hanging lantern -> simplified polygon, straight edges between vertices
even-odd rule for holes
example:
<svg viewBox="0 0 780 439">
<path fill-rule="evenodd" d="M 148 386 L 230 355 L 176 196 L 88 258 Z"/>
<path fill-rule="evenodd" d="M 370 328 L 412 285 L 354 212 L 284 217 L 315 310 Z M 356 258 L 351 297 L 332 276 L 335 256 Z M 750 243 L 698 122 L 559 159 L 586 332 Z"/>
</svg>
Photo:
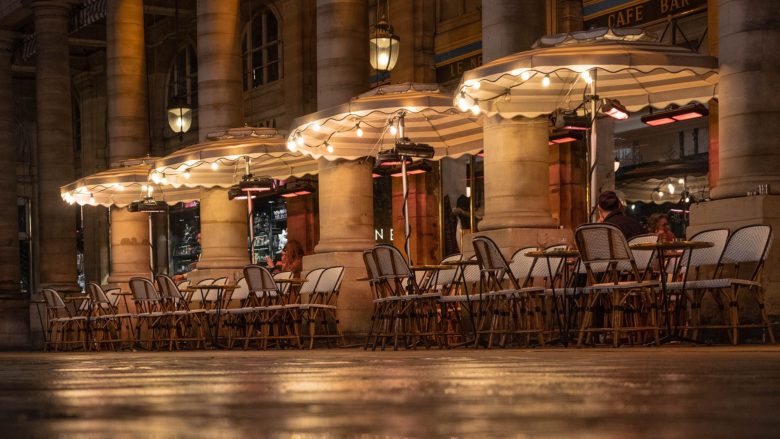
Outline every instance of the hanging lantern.
<svg viewBox="0 0 780 439">
<path fill-rule="evenodd" d="M 168 121 L 170 129 L 175 133 L 181 135 L 190 129 L 192 122 L 192 108 L 187 103 L 185 99 L 179 97 L 175 97 L 167 108 Z"/>
<path fill-rule="evenodd" d="M 370 61 L 372 68 L 379 72 L 390 72 L 395 66 L 398 59 L 400 44 L 400 39 L 397 35 L 393 34 L 393 29 L 384 16 L 377 23 L 375 27 L 375 31 L 371 36 L 369 41 L 370 55 Z"/>
</svg>

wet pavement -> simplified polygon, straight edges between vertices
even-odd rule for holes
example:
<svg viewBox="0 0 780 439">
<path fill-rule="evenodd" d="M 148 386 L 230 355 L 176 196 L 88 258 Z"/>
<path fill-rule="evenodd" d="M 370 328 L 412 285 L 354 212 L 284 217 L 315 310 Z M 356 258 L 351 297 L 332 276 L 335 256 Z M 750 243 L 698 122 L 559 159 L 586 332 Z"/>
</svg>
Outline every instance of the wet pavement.
<svg viewBox="0 0 780 439">
<path fill-rule="evenodd" d="M 0 436 L 5 437 L 209 437 L 363 437 L 565 437 L 600 438 L 777 437 L 780 426 L 780 347 L 677 347 L 634 349 L 610 349 L 372 352 L 353 349 L 312 351 L 129 353 L 0 353 Z"/>
</svg>

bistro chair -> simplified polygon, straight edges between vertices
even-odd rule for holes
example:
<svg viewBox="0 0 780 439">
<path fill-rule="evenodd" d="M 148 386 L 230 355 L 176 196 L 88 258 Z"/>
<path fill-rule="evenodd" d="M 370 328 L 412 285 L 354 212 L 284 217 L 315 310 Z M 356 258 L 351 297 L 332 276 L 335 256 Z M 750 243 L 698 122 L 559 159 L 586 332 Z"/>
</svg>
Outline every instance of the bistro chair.
<svg viewBox="0 0 780 439">
<path fill-rule="evenodd" d="M 307 293 L 308 301 L 300 305 L 301 317 L 302 322 L 308 327 L 309 349 L 314 347 L 315 339 L 325 339 L 329 347 L 333 338 L 340 340 L 344 344 L 343 337 L 338 327 L 337 308 L 338 295 L 344 270 L 344 266 L 335 266 L 321 270 L 318 276 L 315 269 L 307 275 L 307 282 L 312 273 L 318 278 L 312 291 Z"/>
<path fill-rule="evenodd" d="M 733 344 L 739 344 L 739 328 L 759 327 L 764 329 L 769 337 L 771 343 L 775 344 L 775 339 L 765 306 L 765 290 L 760 282 L 761 276 L 773 239 L 773 232 L 770 225 L 753 225 L 740 228 L 733 233 L 726 246 L 717 275 L 721 283 L 718 286 L 729 303 L 731 331 L 731 339 Z M 739 297 L 740 293 L 750 296 L 756 303 L 760 312 L 761 324 L 742 323 L 740 318 Z"/>
<path fill-rule="evenodd" d="M 631 342 L 635 333 L 652 332 L 655 342 L 659 344 L 659 333 L 657 309 L 658 297 L 656 281 L 643 281 L 625 237 L 617 227 L 609 224 L 601 223 L 580 225 L 575 232 L 575 238 L 580 254 L 580 259 L 585 268 L 587 277 L 585 308 L 579 330 L 578 345 L 588 341 L 595 332 L 606 336 L 611 335 L 613 344 L 616 348 L 622 341 L 623 334 L 627 335 Z M 594 328 L 594 312 L 598 306 L 603 316 L 603 326 Z M 621 267 L 629 267 L 628 272 L 624 271 Z"/>
<path fill-rule="evenodd" d="M 44 344 L 44 351 L 47 351 L 50 346 L 56 351 L 65 346 L 70 345 L 81 344 L 83 349 L 87 350 L 86 337 L 87 316 L 73 316 L 58 292 L 52 289 L 43 289 L 42 294 L 46 304 L 47 318 L 49 329 L 49 335 L 48 339 Z"/>
<path fill-rule="evenodd" d="M 494 336 L 499 333 L 501 346 L 505 345 L 507 338 L 518 335 L 526 335 L 528 342 L 532 335 L 536 335 L 539 345 L 544 345 L 544 329 L 541 318 L 541 299 L 544 289 L 539 287 L 522 287 L 520 281 L 515 277 L 509 264 L 501 253 L 497 245 L 491 238 L 484 236 L 478 236 L 473 239 L 473 244 L 481 272 L 481 288 L 483 300 L 486 300 L 485 315 L 490 317 L 487 347 L 492 347 Z M 483 332 L 484 322 L 480 322 L 478 326 L 477 338 L 475 346 L 477 346 Z"/>
<path fill-rule="evenodd" d="M 259 339 L 261 348 L 266 349 L 269 340 L 276 340 L 278 344 L 284 341 L 294 342 L 296 346 L 300 346 L 299 334 L 296 330 L 297 326 L 295 320 L 297 313 L 295 307 L 288 307 L 284 305 L 296 305 L 284 302 L 290 295 L 282 295 L 270 272 L 264 267 L 257 265 L 248 265 L 243 268 L 244 276 L 246 280 L 255 305 L 259 313 L 259 319 L 255 320 L 255 330 L 260 334 L 254 337 L 247 335 L 247 343 L 253 339 Z"/>
<path fill-rule="evenodd" d="M 168 312 L 172 314 L 172 324 L 169 343 L 178 346 L 178 341 L 194 341 L 196 344 L 196 348 L 205 343 L 205 327 L 204 316 L 208 310 L 202 309 L 190 309 L 187 299 L 172 279 L 166 275 L 158 275 L 156 279 L 158 284 L 160 294 L 164 309 Z"/>
<path fill-rule="evenodd" d="M 711 279 L 688 281 L 686 288 L 693 290 L 692 309 L 696 310 L 695 328 L 715 328 L 726 327 L 731 344 L 739 344 L 739 328 L 764 328 L 772 344 L 776 342 L 765 308 L 765 292 L 760 282 L 761 273 L 772 242 L 773 233 L 770 225 L 749 225 L 736 230 L 726 242 L 714 273 Z M 700 326 L 698 321 L 702 300 L 708 292 L 720 307 L 724 318 L 724 324 Z M 739 298 L 742 294 L 756 301 L 760 315 L 761 323 L 741 323 Z M 724 312 L 724 304 L 728 304 L 728 313 Z M 721 246 L 719 241 L 714 248 Z M 694 261 L 692 256 L 692 264 L 699 261 Z"/>
<path fill-rule="evenodd" d="M 134 333 L 132 319 L 134 314 L 128 313 L 120 313 L 116 304 L 110 298 L 109 293 L 112 291 L 121 291 L 117 288 L 107 292 L 103 290 L 101 286 L 93 282 L 87 283 L 87 291 L 93 304 L 92 318 L 93 326 L 92 324 L 93 337 L 98 347 L 102 343 L 110 343 L 114 349 L 114 343 L 122 343 L 127 341 L 132 348 L 135 341 L 133 337 Z M 123 331 L 128 335 L 126 339 L 122 337 Z"/>
<path fill-rule="evenodd" d="M 381 244 L 374 247 L 373 254 L 381 280 L 379 285 L 386 290 L 385 295 L 398 298 L 389 302 L 393 307 L 393 346 L 397 350 L 399 340 L 404 339 L 406 348 L 413 348 L 420 343 L 430 346 L 431 339 L 437 343 L 437 324 L 436 319 L 439 299 L 442 294 L 422 291 L 414 275 L 400 251 L 391 245 Z"/>
<path fill-rule="evenodd" d="M 371 345 L 372 351 L 376 349 L 380 336 L 382 340 L 382 348 L 392 326 L 394 319 L 394 307 L 390 302 L 394 296 L 388 295 L 389 290 L 383 287 L 380 273 L 372 250 L 365 250 L 362 255 L 366 271 L 368 283 L 373 295 L 371 320 L 364 348 L 366 351 Z"/>
<path fill-rule="evenodd" d="M 144 340 L 148 342 L 149 349 L 155 348 L 156 343 L 163 342 L 168 331 L 171 325 L 171 314 L 166 313 L 159 294 L 150 280 L 139 277 L 134 277 L 130 279 L 129 284 L 137 312 L 136 317 L 135 340 Z"/>
<path fill-rule="evenodd" d="M 669 312 L 673 313 L 677 321 L 682 320 L 692 331 L 693 338 L 698 339 L 701 326 L 701 306 L 708 291 L 715 292 L 713 283 L 718 276 L 718 268 L 728 241 L 729 229 L 714 229 L 698 232 L 688 240 L 692 241 L 711 242 L 714 246 L 707 248 L 684 251 L 675 264 L 670 264 L 666 271 L 672 274 L 673 278 L 681 279 L 667 283 L 668 295 L 670 299 L 667 304 Z M 714 293 L 710 296 L 716 301 L 724 323 L 729 321 L 729 316 L 721 299 L 722 295 Z M 687 313 L 683 306 L 683 300 L 690 302 L 691 312 L 690 320 L 676 315 L 678 310 L 682 313 Z"/>
</svg>

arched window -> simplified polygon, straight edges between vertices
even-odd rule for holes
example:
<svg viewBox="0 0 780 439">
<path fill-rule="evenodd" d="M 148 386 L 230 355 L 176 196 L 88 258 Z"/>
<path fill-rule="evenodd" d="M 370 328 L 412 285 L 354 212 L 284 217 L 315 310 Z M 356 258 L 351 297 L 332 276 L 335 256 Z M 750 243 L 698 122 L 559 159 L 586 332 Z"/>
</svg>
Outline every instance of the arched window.
<svg viewBox="0 0 780 439">
<path fill-rule="evenodd" d="M 246 28 L 242 38 L 243 70 L 243 85 L 246 90 L 276 81 L 281 78 L 280 44 L 278 19 L 270 9 L 265 8 L 253 16 Z"/>
<path fill-rule="evenodd" d="M 167 96 L 168 99 L 166 105 L 178 98 L 184 98 L 189 105 L 194 109 L 198 106 L 197 91 L 197 59 L 195 51 L 192 45 L 187 45 L 178 51 L 170 67 L 168 75 Z"/>
</svg>

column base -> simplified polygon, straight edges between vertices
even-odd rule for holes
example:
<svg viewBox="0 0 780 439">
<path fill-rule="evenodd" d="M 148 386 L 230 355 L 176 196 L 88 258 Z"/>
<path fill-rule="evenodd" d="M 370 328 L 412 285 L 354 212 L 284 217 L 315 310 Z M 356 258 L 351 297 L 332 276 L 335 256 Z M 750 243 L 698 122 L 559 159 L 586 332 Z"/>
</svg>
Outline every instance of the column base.
<svg viewBox="0 0 780 439">
<path fill-rule="evenodd" d="M 313 269 L 330 267 L 339 265 L 344 266 L 344 273 L 338 300 L 338 316 L 340 323 L 340 328 L 345 336 L 350 339 L 358 339 L 362 341 L 367 334 L 371 319 L 373 298 L 371 290 L 367 282 L 356 280 L 367 276 L 361 252 L 332 252 L 328 253 L 320 253 L 304 256 L 303 261 L 304 273 Z"/>
<path fill-rule="evenodd" d="M 485 217 L 479 224 L 480 231 L 488 231 L 510 229 L 536 229 L 557 228 L 557 223 L 547 211 L 545 214 L 531 213 L 525 214 L 513 212 L 501 215 L 493 214 Z"/>
<path fill-rule="evenodd" d="M 775 240 L 780 232 L 780 195 L 742 197 L 710 201 L 692 205 L 690 215 L 690 225 L 686 232 L 688 238 L 699 231 L 717 228 L 727 228 L 732 231 L 743 226 L 757 224 L 767 224 L 771 226 L 774 232 Z M 772 321 L 780 321 L 780 247 L 774 242 L 770 244 L 770 250 L 762 274 L 761 280 L 766 296 L 766 309 Z M 741 310 L 746 311 L 751 310 L 756 312 L 747 316 L 752 320 L 760 321 L 757 307 L 752 303 L 745 301 L 745 307 L 741 306 Z"/>
<path fill-rule="evenodd" d="M 505 228 L 486 231 L 482 231 L 472 234 L 466 234 L 463 238 L 463 252 L 464 256 L 469 257 L 474 254 L 473 247 L 471 243 L 473 237 L 478 236 L 486 236 L 495 241 L 504 256 L 509 260 L 515 251 L 521 248 L 528 247 L 545 247 L 558 244 L 566 244 L 570 246 L 574 244 L 574 237 L 571 229 L 546 228 L 525 228 Z"/>
</svg>

